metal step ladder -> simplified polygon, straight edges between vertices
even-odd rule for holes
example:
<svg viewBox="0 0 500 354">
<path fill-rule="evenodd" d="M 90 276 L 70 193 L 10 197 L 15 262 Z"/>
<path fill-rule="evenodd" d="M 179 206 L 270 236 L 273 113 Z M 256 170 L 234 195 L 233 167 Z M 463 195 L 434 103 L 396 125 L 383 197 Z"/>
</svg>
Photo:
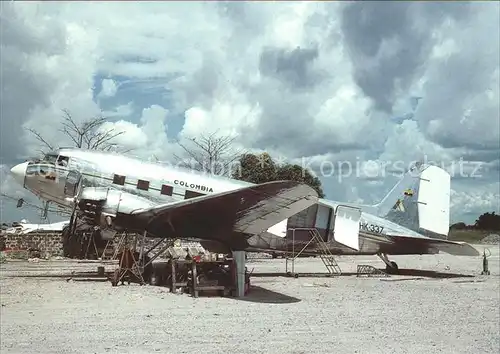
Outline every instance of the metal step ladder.
<svg viewBox="0 0 500 354">
<path fill-rule="evenodd" d="M 291 274 L 295 275 L 294 265 L 295 259 L 301 255 L 305 251 L 309 245 L 313 244 L 317 245 L 317 249 L 314 253 L 318 255 L 322 261 L 326 268 L 329 274 L 335 276 L 340 276 L 342 272 L 340 267 L 336 261 L 334 255 L 330 251 L 326 242 L 324 241 L 316 228 L 296 228 L 290 229 L 292 232 L 292 255 L 291 259 L 292 265 L 292 269 Z M 295 231 L 307 231 L 311 238 L 307 243 L 299 252 L 295 254 Z M 288 274 L 288 256 L 290 252 L 287 250 L 286 268 Z"/>
<path fill-rule="evenodd" d="M 313 235 L 313 239 L 315 239 L 319 247 L 320 251 L 319 256 L 324 264 L 329 273 L 333 275 L 341 275 L 342 272 L 340 267 L 336 261 L 334 255 L 330 251 L 327 244 L 322 238 L 317 229 L 311 229 L 310 233 Z"/>
</svg>

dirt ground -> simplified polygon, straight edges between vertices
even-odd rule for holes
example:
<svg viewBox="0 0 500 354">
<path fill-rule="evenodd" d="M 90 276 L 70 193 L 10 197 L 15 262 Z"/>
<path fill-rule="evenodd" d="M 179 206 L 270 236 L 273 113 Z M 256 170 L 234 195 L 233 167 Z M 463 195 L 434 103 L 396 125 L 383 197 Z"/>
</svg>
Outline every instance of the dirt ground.
<svg viewBox="0 0 500 354">
<path fill-rule="evenodd" d="M 481 276 L 482 262 L 480 257 L 455 257 L 444 254 L 437 255 L 392 257 L 402 269 L 414 269 L 403 276 L 393 276 L 386 278 L 365 278 L 347 275 L 336 278 L 301 277 L 297 279 L 274 276 L 252 276 L 252 291 L 246 299 L 193 297 L 185 294 L 170 294 L 167 288 L 150 286 L 128 285 L 112 287 L 109 282 L 68 280 L 72 272 L 96 270 L 97 264 L 63 260 L 32 263 L 21 261 L 10 261 L 1 265 L 0 285 L 1 321 L 0 353 L 221 353 L 384 353 L 498 353 L 500 349 L 500 281 L 499 246 L 487 246 L 493 254 L 488 258 L 491 276 Z M 285 272 L 285 260 L 256 259 L 248 262 L 248 269 L 254 273 Z M 382 268 L 383 264 L 378 257 L 339 257 L 339 263 L 344 273 L 354 272 L 358 264 L 368 264 Z M 295 264 L 296 272 L 324 272 L 320 259 L 301 258 Z"/>
</svg>

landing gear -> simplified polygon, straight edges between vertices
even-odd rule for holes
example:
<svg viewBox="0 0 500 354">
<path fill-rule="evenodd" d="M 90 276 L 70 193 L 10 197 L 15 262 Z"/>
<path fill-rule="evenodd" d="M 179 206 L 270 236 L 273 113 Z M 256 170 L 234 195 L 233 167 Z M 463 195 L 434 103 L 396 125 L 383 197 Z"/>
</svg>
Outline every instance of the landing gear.
<svg viewBox="0 0 500 354">
<path fill-rule="evenodd" d="M 63 256 L 67 258 L 78 259 L 98 259 L 101 255 L 105 248 L 107 243 L 106 240 L 103 240 L 99 230 L 90 229 L 85 232 L 71 232 L 71 227 L 67 226 L 62 229 Z"/>
<path fill-rule="evenodd" d="M 379 256 L 386 265 L 386 273 L 391 274 L 398 274 L 399 271 L 397 263 L 389 260 L 386 254 L 377 254 L 377 256 Z"/>
<path fill-rule="evenodd" d="M 62 234 L 63 252 L 63 256 L 69 258 L 76 258 L 80 255 L 82 246 L 80 241 L 77 236 L 71 233 L 70 230 L 71 230 L 69 226 L 63 227 Z"/>
</svg>

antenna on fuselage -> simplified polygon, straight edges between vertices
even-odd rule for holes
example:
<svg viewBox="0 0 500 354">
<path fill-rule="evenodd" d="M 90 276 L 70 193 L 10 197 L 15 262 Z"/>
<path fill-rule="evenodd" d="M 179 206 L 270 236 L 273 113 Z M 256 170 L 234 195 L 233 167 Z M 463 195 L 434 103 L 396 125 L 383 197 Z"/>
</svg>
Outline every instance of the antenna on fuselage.
<svg viewBox="0 0 500 354">
<path fill-rule="evenodd" d="M 41 218 L 44 220 L 46 220 L 48 216 L 49 205 L 49 201 L 45 201 L 47 202 L 44 202 L 44 206 L 41 214 Z"/>
</svg>

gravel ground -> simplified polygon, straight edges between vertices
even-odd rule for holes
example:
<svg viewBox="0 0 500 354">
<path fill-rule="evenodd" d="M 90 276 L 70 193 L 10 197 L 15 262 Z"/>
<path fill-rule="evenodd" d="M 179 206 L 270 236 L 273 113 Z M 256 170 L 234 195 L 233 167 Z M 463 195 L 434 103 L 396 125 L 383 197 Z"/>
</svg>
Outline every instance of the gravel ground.
<svg viewBox="0 0 500 354">
<path fill-rule="evenodd" d="M 448 274 L 449 278 L 428 278 L 420 275 L 379 278 L 359 278 L 355 276 L 344 276 L 337 278 L 313 278 L 253 277 L 251 294 L 243 300 L 228 298 L 192 298 L 187 295 L 169 293 L 166 288 L 132 285 L 113 287 L 107 282 L 66 281 L 66 278 L 16 277 L 31 274 L 59 274 L 96 268 L 96 264 L 80 263 L 67 261 L 9 262 L 1 265 L 1 353 L 221 353 L 381 353 L 498 353 L 500 349 L 499 330 L 500 317 L 499 306 L 499 246 L 490 246 L 492 254 L 489 260 L 491 276 L 481 276 L 482 265 L 481 258 L 455 257 L 444 254 L 439 255 L 394 257 L 400 268 L 432 270 Z M 354 271 L 357 264 L 370 264 L 381 268 L 384 264 L 376 257 L 342 257 L 338 262 L 345 273 Z M 252 260 L 247 267 L 256 272 L 284 271 L 284 260 Z M 296 272 L 323 271 L 320 259 L 304 258 L 296 262 Z M 460 273 L 462 277 L 450 277 Z"/>
</svg>

